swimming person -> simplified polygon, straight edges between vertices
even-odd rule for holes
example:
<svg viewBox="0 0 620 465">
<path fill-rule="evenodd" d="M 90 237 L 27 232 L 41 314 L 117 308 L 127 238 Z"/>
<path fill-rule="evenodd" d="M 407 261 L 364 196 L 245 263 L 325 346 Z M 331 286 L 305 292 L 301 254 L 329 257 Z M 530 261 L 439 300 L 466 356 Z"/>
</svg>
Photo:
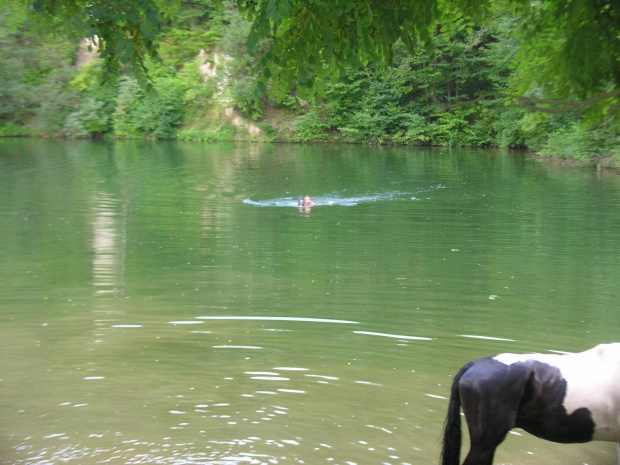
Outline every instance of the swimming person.
<svg viewBox="0 0 620 465">
<path fill-rule="evenodd" d="M 314 202 L 309 195 L 306 195 L 302 200 L 301 197 L 298 201 L 298 207 L 301 208 L 306 208 L 308 212 L 309 208 L 309 207 L 321 205 Z M 334 201 L 330 201 L 326 204 L 329 205 L 334 205 Z"/>
<path fill-rule="evenodd" d="M 312 200 L 310 196 L 306 195 L 303 200 L 303 205 L 306 206 L 315 206 L 318 205 L 314 202 Z"/>
</svg>

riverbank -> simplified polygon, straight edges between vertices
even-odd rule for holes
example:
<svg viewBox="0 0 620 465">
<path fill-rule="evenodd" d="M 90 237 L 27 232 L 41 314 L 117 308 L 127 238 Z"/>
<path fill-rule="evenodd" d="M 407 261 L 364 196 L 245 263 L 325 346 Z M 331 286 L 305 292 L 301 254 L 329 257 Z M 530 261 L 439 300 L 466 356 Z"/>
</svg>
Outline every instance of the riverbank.
<svg viewBox="0 0 620 465">
<path fill-rule="evenodd" d="M 620 167 L 620 135 L 615 121 L 584 110 L 553 114 L 529 111 L 500 96 L 478 101 L 479 94 L 501 95 L 498 89 L 507 90 L 512 71 L 506 58 L 517 52 L 499 23 L 496 29 L 463 31 L 457 36 L 438 35 L 434 58 L 421 51 L 413 57 L 398 45 L 392 65 L 384 69 L 370 62 L 365 69 L 353 69 L 325 84 L 324 95 L 316 101 L 298 101 L 293 88 L 283 92 L 266 88 L 258 95 L 257 59 L 247 55 L 245 43 L 250 24 L 232 8 L 217 16 L 186 17 L 169 24 L 159 40 L 160 60 L 147 60 L 151 89 L 140 83 L 127 69 L 115 78 L 106 75 L 97 59 L 85 54 L 83 47 L 58 38 L 38 39 L 23 31 L 9 31 L 0 20 L 0 60 L 4 65 L 0 94 L 4 100 L 0 117 L 0 136 L 63 137 L 73 139 L 135 139 L 215 142 L 248 141 L 267 143 L 343 143 L 364 145 L 462 147 L 495 147 L 530 150 L 534 154 L 576 165 Z"/>
</svg>

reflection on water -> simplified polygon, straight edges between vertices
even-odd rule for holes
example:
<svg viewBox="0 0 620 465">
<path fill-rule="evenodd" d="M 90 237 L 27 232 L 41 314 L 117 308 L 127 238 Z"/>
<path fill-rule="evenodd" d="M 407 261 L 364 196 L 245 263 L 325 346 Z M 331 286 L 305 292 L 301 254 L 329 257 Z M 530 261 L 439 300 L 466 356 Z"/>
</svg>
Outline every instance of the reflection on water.
<svg viewBox="0 0 620 465">
<path fill-rule="evenodd" d="M 102 192 L 97 195 L 92 211 L 94 218 L 92 222 L 93 234 L 93 248 L 94 256 L 92 261 L 93 267 L 93 283 L 96 295 L 104 296 L 108 295 L 117 296 L 122 295 L 124 289 L 125 269 L 124 245 L 126 241 L 126 207 L 122 205 L 109 194 Z"/>
<path fill-rule="evenodd" d="M 0 295 L 0 417 L 0 463 L 261 464 L 291 463 L 388 464 L 438 463 L 440 438 L 452 376 L 470 359 L 506 352 L 575 352 L 617 338 L 620 247 L 620 184 L 616 178 L 599 179 L 594 173 L 542 169 L 517 155 L 494 152 L 337 147 L 215 145 L 131 142 L 0 141 L 0 256 L 3 291 Z M 497 463 L 518 464 L 613 463 L 616 449 L 611 444 L 557 445 L 515 431 L 498 450 Z M 287 208 L 253 208 L 296 206 L 298 196 L 308 193 L 319 203 L 335 202 L 335 208 L 320 207 L 307 216 Z"/>
</svg>

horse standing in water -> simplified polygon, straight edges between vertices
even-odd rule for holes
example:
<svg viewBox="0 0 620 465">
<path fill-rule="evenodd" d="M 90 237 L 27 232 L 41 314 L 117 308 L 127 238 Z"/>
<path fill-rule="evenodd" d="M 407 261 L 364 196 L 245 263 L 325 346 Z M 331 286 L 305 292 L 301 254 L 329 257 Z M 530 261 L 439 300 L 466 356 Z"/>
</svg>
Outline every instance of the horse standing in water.
<svg viewBox="0 0 620 465">
<path fill-rule="evenodd" d="M 454 377 L 443 439 L 442 465 L 458 465 L 460 460 L 461 437 L 460 410 L 461 405 L 470 432 L 471 446 L 463 465 L 491 465 L 497 447 L 512 428 L 518 427 L 540 438 L 560 443 L 581 443 L 597 440 L 620 442 L 620 343 L 599 345 L 585 352 L 565 355 L 547 354 L 503 354 L 475 360 L 464 366 Z"/>
</svg>

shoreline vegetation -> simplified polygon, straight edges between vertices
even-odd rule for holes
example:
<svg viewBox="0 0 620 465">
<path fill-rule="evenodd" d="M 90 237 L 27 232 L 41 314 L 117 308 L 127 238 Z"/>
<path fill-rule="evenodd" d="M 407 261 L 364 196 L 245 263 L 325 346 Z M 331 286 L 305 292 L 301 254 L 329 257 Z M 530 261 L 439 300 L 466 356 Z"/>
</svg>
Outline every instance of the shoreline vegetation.
<svg viewBox="0 0 620 465">
<path fill-rule="evenodd" d="M 422 50 L 413 55 L 397 42 L 393 63 L 386 67 L 371 62 L 363 69 L 352 68 L 338 78 L 326 83 L 323 98 L 304 102 L 290 95 L 277 101 L 264 91 L 257 99 L 257 58 L 248 55 L 246 44 L 251 24 L 231 6 L 218 10 L 205 4 L 184 2 L 175 18 L 166 24 L 158 38 L 159 59 L 145 59 L 153 89 L 148 91 L 126 70 L 117 80 L 102 83 L 105 76 L 92 44 L 82 41 L 77 44 L 60 37 L 36 37 L 24 28 L 11 29 L 1 14 L 0 21 L 0 137 L 52 137 L 102 139 L 132 139 L 198 141 L 242 141 L 300 143 L 335 143 L 407 146 L 494 147 L 528 150 L 535 157 L 573 165 L 612 168 L 620 168 L 620 133 L 615 118 L 600 118 L 579 107 L 557 113 L 544 113 L 519 106 L 508 95 L 514 70 L 511 63 L 520 48 L 510 34 L 513 18 L 499 16 L 492 26 L 440 32 L 435 36 L 433 57 Z M 258 51 L 267 47 L 267 38 L 255 45 Z M 543 96 L 542 89 L 531 89 L 532 97 Z"/>
</svg>

